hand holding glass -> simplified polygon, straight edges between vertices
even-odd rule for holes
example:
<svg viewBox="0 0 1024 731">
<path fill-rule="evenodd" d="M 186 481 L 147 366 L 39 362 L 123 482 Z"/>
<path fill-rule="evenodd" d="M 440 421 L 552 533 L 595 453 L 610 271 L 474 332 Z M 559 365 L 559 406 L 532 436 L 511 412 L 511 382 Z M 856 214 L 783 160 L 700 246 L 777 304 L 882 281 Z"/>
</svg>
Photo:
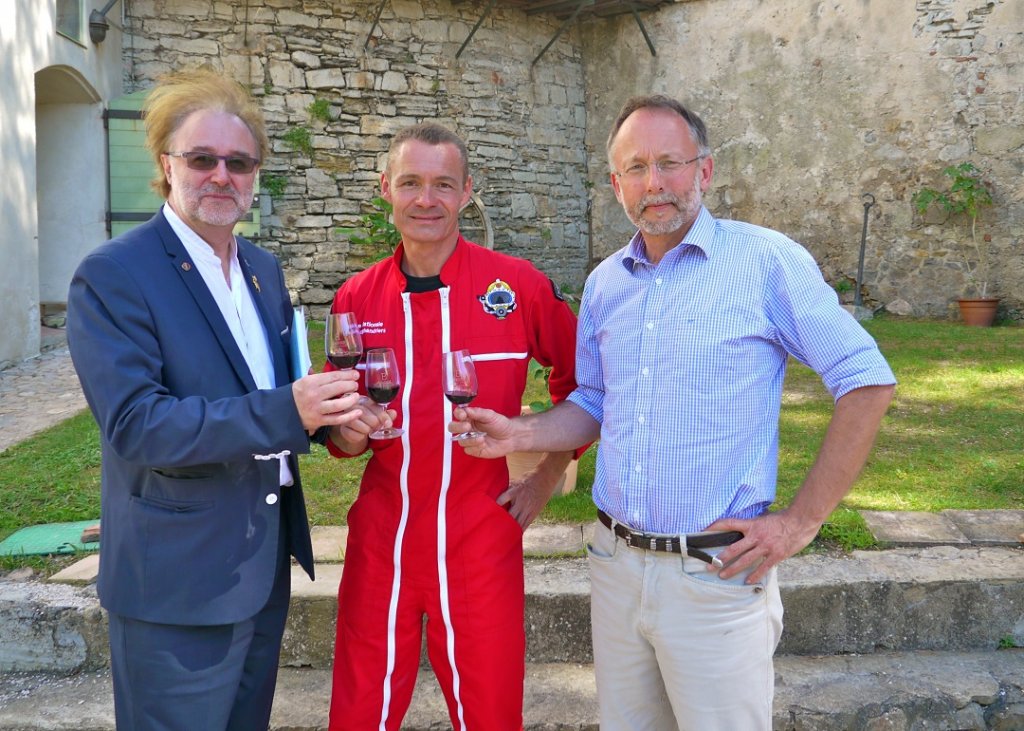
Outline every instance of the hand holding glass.
<svg viewBox="0 0 1024 731">
<path fill-rule="evenodd" d="M 329 313 L 326 320 L 325 335 L 325 353 L 327 358 L 332 365 L 340 369 L 347 369 L 354 368 L 362 356 L 363 346 L 361 335 L 354 314 L 350 312 L 342 313 Z"/>
<path fill-rule="evenodd" d="M 390 348 L 376 348 L 366 351 L 366 384 L 367 392 L 370 398 L 385 409 L 398 393 L 401 382 L 394 351 Z M 400 436 L 405 432 L 402 428 L 386 427 L 375 431 L 368 436 L 372 439 L 388 439 Z"/>
<path fill-rule="evenodd" d="M 472 357 L 467 349 L 444 353 L 442 364 L 443 371 L 442 375 L 444 392 L 447 399 L 456 406 L 468 405 L 476 396 L 478 392 L 478 381 Z M 475 431 L 471 431 L 453 435 L 452 439 L 457 441 L 486 435 L 481 432 Z"/>
</svg>

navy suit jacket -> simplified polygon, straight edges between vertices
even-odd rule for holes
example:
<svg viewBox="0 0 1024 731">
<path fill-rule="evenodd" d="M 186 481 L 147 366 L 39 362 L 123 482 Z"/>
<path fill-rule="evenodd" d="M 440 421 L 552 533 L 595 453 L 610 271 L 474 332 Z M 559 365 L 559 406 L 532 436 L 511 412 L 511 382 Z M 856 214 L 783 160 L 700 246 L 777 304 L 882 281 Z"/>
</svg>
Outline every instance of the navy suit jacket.
<svg viewBox="0 0 1024 731">
<path fill-rule="evenodd" d="M 293 310 L 276 257 L 238 238 L 238 258 L 267 334 L 278 387 L 260 391 L 205 282 L 161 211 L 150 221 L 88 253 L 75 273 L 69 290 L 67 332 L 70 351 L 86 397 L 101 431 L 102 455 L 101 543 L 98 591 L 102 606 L 115 613 L 151 622 L 194 625 L 233 623 L 254 616 L 267 602 L 279 561 L 279 532 L 287 527 L 288 550 L 313 577 L 313 565 L 308 523 L 295 454 L 309 450 L 309 441 L 292 398 L 289 339 Z M 288 450 L 295 485 L 280 487 L 278 459 L 256 460 L 254 456 Z"/>
</svg>

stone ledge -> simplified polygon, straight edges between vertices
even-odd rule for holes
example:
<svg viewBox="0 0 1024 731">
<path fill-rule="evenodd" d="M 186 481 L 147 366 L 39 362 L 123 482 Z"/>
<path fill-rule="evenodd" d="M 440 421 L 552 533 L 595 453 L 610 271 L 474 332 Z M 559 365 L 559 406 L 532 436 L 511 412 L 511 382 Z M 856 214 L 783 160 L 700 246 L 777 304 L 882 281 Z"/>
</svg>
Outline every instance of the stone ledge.
<svg viewBox="0 0 1024 731">
<path fill-rule="evenodd" d="M 809 657 L 778 656 L 775 661 L 776 685 L 772 726 L 775 731 L 873 731 L 883 728 L 899 730 L 922 728 L 974 730 L 1024 728 L 1024 649 L 993 652 L 943 653 L 889 653 L 867 656 Z M 40 674 L 0 674 L 0 731 L 114 731 L 109 673 L 97 672 L 64 677 Z M 525 684 L 524 723 L 526 731 L 598 731 L 593 666 L 576 664 L 529 664 Z M 271 726 L 272 731 L 319 731 L 326 726 L 331 680 L 330 670 L 281 669 Z M 422 670 L 403 730 L 424 731 L 450 726 L 444 702 L 432 673 Z"/>
<path fill-rule="evenodd" d="M 949 510 L 936 513 L 908 511 L 903 512 L 887 511 L 859 511 L 876 541 L 885 546 L 897 546 L 920 547 L 946 545 L 1006 546 L 1015 547 L 1024 543 L 1024 510 Z"/>
</svg>

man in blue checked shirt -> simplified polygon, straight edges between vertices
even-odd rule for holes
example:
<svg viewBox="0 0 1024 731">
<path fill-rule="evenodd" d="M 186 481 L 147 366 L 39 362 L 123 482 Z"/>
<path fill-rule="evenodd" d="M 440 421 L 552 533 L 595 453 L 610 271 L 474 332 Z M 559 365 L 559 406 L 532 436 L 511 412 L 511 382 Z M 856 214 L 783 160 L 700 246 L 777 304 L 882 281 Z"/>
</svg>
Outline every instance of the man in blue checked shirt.
<svg viewBox="0 0 1024 731">
<path fill-rule="evenodd" d="M 593 494 L 599 518 L 589 550 L 595 666 L 602 730 L 765 731 L 772 727 L 773 655 L 783 626 L 775 566 L 806 547 L 849 489 L 864 465 L 893 392 L 894 376 L 873 340 L 840 305 L 807 250 L 778 232 L 745 223 L 715 219 L 701 203 L 714 169 L 704 122 L 674 99 L 659 95 L 630 99 L 617 117 L 607 142 L 612 188 L 638 232 L 625 247 L 601 263 L 589 277 L 581 304 L 577 353 L 577 390 L 549 412 L 511 420 L 479 407 L 460 410 L 451 431 L 482 430 L 489 436 L 461 443 L 474 456 L 497 457 L 518 450 L 569 450 L 600 437 Z M 768 513 L 775 498 L 780 402 L 786 363 L 789 355 L 815 369 L 835 399 L 834 412 L 818 457 L 790 505 Z"/>
</svg>

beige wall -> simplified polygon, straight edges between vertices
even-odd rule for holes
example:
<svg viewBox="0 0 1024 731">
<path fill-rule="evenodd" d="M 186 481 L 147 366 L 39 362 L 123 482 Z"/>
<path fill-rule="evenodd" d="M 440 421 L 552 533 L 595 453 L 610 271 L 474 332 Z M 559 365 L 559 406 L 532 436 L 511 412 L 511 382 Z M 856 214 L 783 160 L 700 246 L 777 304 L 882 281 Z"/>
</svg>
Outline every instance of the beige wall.
<svg viewBox="0 0 1024 731">
<path fill-rule="evenodd" d="M 0 190 L 0 293 L 0 368 L 38 354 L 40 346 L 40 301 L 64 301 L 72 269 L 85 251 L 106 239 L 103 224 L 105 204 L 105 166 L 101 100 L 121 94 L 121 35 L 116 26 L 121 13 L 118 3 L 109 15 L 113 22 L 106 41 L 98 47 L 90 42 L 85 29 L 80 44 L 56 34 L 55 28 L 56 0 L 1 0 L 0 7 L 0 168 L 5 171 L 5 181 Z M 44 190 L 42 207 L 36 191 Z M 85 6 L 86 25 L 91 6 Z"/>
<path fill-rule="evenodd" d="M 922 184 L 937 185 L 942 167 L 970 159 L 987 173 L 997 205 L 982 212 L 978 239 L 990 238 L 990 293 L 1004 298 L 1003 315 L 1024 318 L 1024 4 L 1018 0 L 919 0 L 910 3 L 887 0 L 689 0 L 643 16 L 659 55 L 652 58 L 632 17 L 583 24 L 581 34 L 587 90 L 587 143 L 594 194 L 593 240 L 595 252 L 604 256 L 622 245 L 631 230 L 608 185 L 603 141 L 620 103 L 634 93 L 663 92 L 680 98 L 706 119 L 717 163 L 708 205 L 717 216 L 747 220 L 778 229 L 808 246 L 830 279 L 855 278 L 863 218 L 862 192 L 872 192 L 878 204 L 871 209 L 865 267 L 866 301 L 883 305 L 899 297 L 911 302 L 917 315 L 950 316 L 966 284 L 963 260 L 970 252 L 970 226 L 961 219 L 941 225 L 934 214 L 923 221 L 911 210 L 910 197 Z"/>
</svg>

